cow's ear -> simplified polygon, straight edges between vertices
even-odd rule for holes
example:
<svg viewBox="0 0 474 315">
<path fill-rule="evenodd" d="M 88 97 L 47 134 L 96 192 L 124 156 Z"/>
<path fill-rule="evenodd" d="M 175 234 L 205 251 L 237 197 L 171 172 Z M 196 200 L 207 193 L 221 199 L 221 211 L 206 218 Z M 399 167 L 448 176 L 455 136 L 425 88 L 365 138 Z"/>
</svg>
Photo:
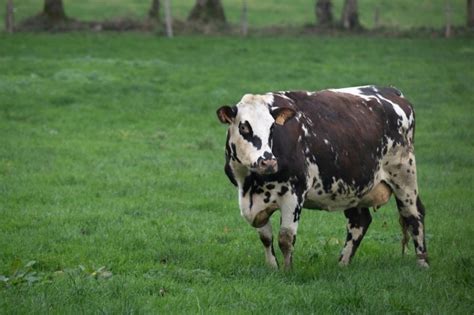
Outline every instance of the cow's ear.
<svg viewBox="0 0 474 315">
<path fill-rule="evenodd" d="M 280 107 L 272 110 L 271 113 L 275 120 L 275 123 L 279 125 L 283 125 L 290 119 L 296 115 L 296 113 L 293 109 L 286 107 Z"/>
<path fill-rule="evenodd" d="M 227 106 L 221 106 L 216 112 L 219 119 L 222 123 L 226 123 L 228 124 L 232 123 L 237 113 L 237 109 L 234 105 L 233 107 Z"/>
</svg>

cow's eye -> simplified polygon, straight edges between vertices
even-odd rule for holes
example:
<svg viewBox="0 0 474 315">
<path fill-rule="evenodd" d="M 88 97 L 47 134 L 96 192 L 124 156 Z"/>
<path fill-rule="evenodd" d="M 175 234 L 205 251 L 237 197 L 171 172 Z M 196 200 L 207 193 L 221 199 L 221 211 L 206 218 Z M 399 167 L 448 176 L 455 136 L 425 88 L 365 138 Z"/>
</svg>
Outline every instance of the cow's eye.
<svg viewBox="0 0 474 315">
<path fill-rule="evenodd" d="M 250 128 L 247 123 L 243 124 L 241 123 L 239 126 L 239 130 L 241 134 L 249 134 L 250 132 Z"/>
</svg>

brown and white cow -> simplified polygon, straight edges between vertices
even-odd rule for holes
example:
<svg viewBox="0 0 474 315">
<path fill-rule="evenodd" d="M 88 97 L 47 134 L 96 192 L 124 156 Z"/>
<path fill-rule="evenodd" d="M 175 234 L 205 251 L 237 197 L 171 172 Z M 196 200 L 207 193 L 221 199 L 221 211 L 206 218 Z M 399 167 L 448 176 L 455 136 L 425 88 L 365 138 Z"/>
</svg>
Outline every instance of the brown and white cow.
<svg viewBox="0 0 474 315">
<path fill-rule="evenodd" d="M 418 262 L 422 266 L 428 266 L 424 227 L 425 210 L 419 196 L 413 142 L 415 123 L 414 112 L 410 104 L 396 88 L 364 86 L 350 88 L 325 90 L 316 92 L 279 92 L 260 95 L 246 94 L 236 106 L 223 106 L 217 110 L 218 120 L 229 125 L 227 134 L 225 171 L 231 182 L 238 187 L 238 197 L 241 214 L 249 223 L 257 229 L 265 249 L 266 262 L 274 268 L 278 266 L 273 247 L 272 227 L 269 218 L 277 209 L 281 209 L 281 224 L 278 240 L 279 246 L 283 254 L 285 270 L 291 268 L 293 249 L 302 208 L 327 210 L 332 211 L 343 210 L 348 220 L 346 241 L 339 260 L 341 265 L 347 265 L 356 251 L 371 222 L 369 207 L 377 208 L 388 202 L 392 192 L 395 196 L 403 233 L 403 253 L 408 241 L 408 232 L 413 239 Z"/>
</svg>

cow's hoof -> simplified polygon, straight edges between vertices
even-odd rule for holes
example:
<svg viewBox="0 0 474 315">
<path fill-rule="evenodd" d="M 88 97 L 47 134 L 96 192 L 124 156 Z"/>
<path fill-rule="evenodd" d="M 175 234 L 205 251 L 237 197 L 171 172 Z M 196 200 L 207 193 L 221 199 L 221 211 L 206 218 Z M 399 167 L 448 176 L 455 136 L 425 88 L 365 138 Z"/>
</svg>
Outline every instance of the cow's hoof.
<svg viewBox="0 0 474 315">
<path fill-rule="evenodd" d="M 425 268 L 429 268 L 429 266 L 428 262 L 424 259 L 418 259 L 417 262 L 420 267 Z"/>
<path fill-rule="evenodd" d="M 278 262 L 277 262 L 275 258 L 273 261 L 267 261 L 266 264 L 270 269 L 274 270 L 278 270 L 279 268 Z"/>
<path fill-rule="evenodd" d="M 341 261 L 340 260 L 338 264 L 339 266 L 339 267 L 343 268 L 348 266 L 349 264 L 349 263 Z"/>
</svg>

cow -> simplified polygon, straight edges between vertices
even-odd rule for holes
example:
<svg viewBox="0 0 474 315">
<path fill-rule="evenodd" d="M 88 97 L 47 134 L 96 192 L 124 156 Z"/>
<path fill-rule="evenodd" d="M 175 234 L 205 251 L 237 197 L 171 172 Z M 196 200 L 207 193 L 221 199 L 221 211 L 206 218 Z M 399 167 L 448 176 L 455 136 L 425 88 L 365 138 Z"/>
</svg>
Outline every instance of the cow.
<svg viewBox="0 0 474 315">
<path fill-rule="evenodd" d="M 238 200 L 241 215 L 257 230 L 264 247 L 266 264 L 274 268 L 279 268 L 275 254 L 270 216 L 280 208 L 281 216 L 278 243 L 283 256 L 285 270 L 292 268 L 292 257 L 298 226 L 303 208 L 331 211 L 343 211 L 347 221 L 347 237 L 339 258 L 339 265 L 348 265 L 365 235 L 372 220 L 369 208 L 377 209 L 388 202 L 393 192 L 395 197 L 403 235 L 402 242 L 402 251 L 404 255 L 410 236 L 413 241 L 418 264 L 423 267 L 429 267 L 426 245 L 424 224 L 425 210 L 419 196 L 414 149 L 415 116 L 412 106 L 398 89 L 391 87 L 362 86 L 340 89 L 328 89 L 314 92 L 300 91 L 273 92 L 259 95 L 247 94 L 234 106 L 222 106 L 217 111 L 218 120 L 228 126 L 225 150 L 225 174 L 238 189 Z"/>
</svg>

